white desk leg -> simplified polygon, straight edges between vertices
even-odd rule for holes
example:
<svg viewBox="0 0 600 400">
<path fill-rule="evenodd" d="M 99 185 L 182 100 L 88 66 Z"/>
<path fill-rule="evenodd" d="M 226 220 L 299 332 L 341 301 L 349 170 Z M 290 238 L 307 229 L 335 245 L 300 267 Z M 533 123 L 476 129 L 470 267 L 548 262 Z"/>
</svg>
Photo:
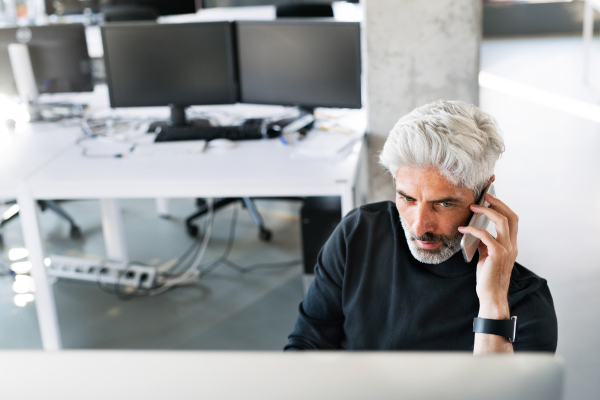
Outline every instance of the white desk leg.
<svg viewBox="0 0 600 400">
<path fill-rule="evenodd" d="M 593 33 L 593 9 L 590 1 L 585 1 L 583 28 L 584 55 L 583 66 L 583 78 L 584 82 L 588 82 L 589 76 L 591 46 L 591 42 Z"/>
<path fill-rule="evenodd" d="M 127 263 L 129 260 L 127 250 L 123 224 L 120 205 L 118 200 L 114 199 L 101 199 L 102 219 L 103 230 L 107 255 L 107 259 L 119 261 Z"/>
<path fill-rule="evenodd" d="M 342 217 L 346 216 L 354 207 L 354 191 L 351 185 L 345 184 L 340 184 L 341 194 L 340 192 L 341 200 Z"/>
<path fill-rule="evenodd" d="M 44 260 L 44 254 L 39 225 L 36 202 L 27 188 L 23 186 L 19 190 L 18 201 L 20 208 L 20 217 L 24 238 L 25 244 L 29 251 L 29 259 L 32 264 L 32 276 L 36 285 L 35 302 L 41 334 L 42 343 L 44 350 L 60 350 L 62 346 L 54 296 L 52 288 L 49 282 Z"/>
<path fill-rule="evenodd" d="M 354 190 L 355 192 L 355 202 L 354 206 L 357 207 L 368 203 L 369 199 L 369 175 L 368 162 L 369 158 L 368 154 L 367 145 L 364 141 L 361 151 L 359 162 L 358 170 L 357 179 Z"/>
<path fill-rule="evenodd" d="M 167 198 L 157 198 L 156 201 L 156 207 L 158 215 L 162 218 L 170 218 L 171 214 L 170 215 L 169 199 Z"/>
</svg>

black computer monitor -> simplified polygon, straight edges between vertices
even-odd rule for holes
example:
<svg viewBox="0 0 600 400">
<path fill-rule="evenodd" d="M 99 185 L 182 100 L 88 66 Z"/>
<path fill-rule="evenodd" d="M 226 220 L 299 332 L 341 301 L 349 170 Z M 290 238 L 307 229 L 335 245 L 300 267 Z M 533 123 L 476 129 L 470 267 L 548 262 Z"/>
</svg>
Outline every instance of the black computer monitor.
<svg viewBox="0 0 600 400">
<path fill-rule="evenodd" d="M 75 14 L 82 14 L 87 8 L 94 12 L 98 12 L 102 11 L 101 6 L 120 5 L 131 5 L 151 7 L 160 15 L 171 15 L 178 14 L 195 13 L 197 8 L 196 4 L 196 0 L 101 0 L 44 0 L 45 4 L 46 14 L 66 15 Z"/>
<path fill-rule="evenodd" d="M 237 21 L 237 40 L 241 101 L 247 103 L 293 105 L 309 109 L 319 107 L 361 108 L 361 72 L 360 23 L 348 22 L 305 20 L 279 20 L 277 21 Z"/>
<path fill-rule="evenodd" d="M 197 8 L 195 0 L 112 0 L 108 3 L 115 5 L 127 5 L 150 6 L 156 9 L 160 15 L 171 15 L 182 14 L 195 13 Z"/>
<path fill-rule="evenodd" d="M 29 52 L 39 93 L 81 92 L 93 90 L 93 82 L 91 64 L 87 46 L 84 26 L 80 24 L 70 24 L 68 25 L 56 25 L 4 28 L 0 29 L 0 93 L 7 95 L 13 95 L 17 92 L 7 46 L 12 43 L 24 43 L 28 45 Z"/>
<path fill-rule="evenodd" d="M 231 22 L 207 22 L 201 23 L 166 24 L 148 23 L 117 23 L 101 27 L 107 78 L 111 107 L 173 106 L 171 124 L 182 125 L 183 109 L 191 105 L 220 104 L 235 103 L 238 99 Z"/>
<path fill-rule="evenodd" d="M 98 12 L 100 8 L 100 0 L 44 0 L 45 7 L 45 11 L 47 15 L 64 15 L 83 14 L 86 9 L 90 9 L 94 12 Z"/>
</svg>

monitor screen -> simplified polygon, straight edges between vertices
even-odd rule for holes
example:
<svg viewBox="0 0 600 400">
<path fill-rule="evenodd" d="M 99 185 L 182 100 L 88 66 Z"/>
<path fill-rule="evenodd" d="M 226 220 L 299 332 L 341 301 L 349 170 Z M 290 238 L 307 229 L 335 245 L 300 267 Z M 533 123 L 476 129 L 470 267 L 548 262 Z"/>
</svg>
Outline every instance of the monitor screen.
<svg viewBox="0 0 600 400">
<path fill-rule="evenodd" d="M 165 24 L 147 23 L 107 24 L 101 28 L 111 107 L 131 107 L 175 105 L 180 106 L 235 103 L 237 99 L 237 90 L 231 28 L 230 22 L 210 22 L 204 23 Z"/>
<path fill-rule="evenodd" d="M 237 22 L 237 38 L 241 101 L 247 103 L 294 105 L 308 107 L 361 108 L 361 66 L 360 43 L 360 24 L 352 22 L 289 20 L 280 21 L 245 21 Z"/>
<path fill-rule="evenodd" d="M 28 45 L 29 52 L 38 89 L 40 93 L 80 92 L 93 90 L 93 83 L 91 65 L 85 35 L 85 27 L 81 24 L 70 24 L 68 25 L 56 25 L 4 28 L 0 29 L 0 93 L 7 95 L 13 95 L 17 93 L 8 51 L 8 45 L 12 43 L 24 43 Z"/>
<path fill-rule="evenodd" d="M 157 9 L 159 15 L 169 15 L 182 14 L 195 13 L 197 8 L 195 0 L 112 0 L 112 3 L 116 5 L 125 4 L 130 5 L 151 6 Z"/>
<path fill-rule="evenodd" d="M 95 12 L 101 11 L 101 6 L 120 5 L 133 5 L 151 7 L 156 10 L 159 15 L 167 15 L 195 13 L 197 8 L 196 4 L 196 0 L 101 0 L 44 0 L 46 13 L 49 15 L 54 14 L 58 15 L 83 14 L 86 8 L 88 8 Z"/>
<path fill-rule="evenodd" d="M 44 0 L 46 14 L 49 15 L 55 14 L 56 15 L 62 15 L 83 14 L 86 9 L 90 9 L 94 12 L 98 12 L 100 7 L 100 0 Z"/>
</svg>

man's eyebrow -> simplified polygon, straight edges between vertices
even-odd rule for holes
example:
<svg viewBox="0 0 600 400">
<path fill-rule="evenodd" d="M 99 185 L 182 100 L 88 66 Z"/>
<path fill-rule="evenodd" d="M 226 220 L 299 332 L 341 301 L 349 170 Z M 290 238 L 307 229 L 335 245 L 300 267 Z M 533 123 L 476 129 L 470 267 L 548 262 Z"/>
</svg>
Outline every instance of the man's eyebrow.
<svg viewBox="0 0 600 400">
<path fill-rule="evenodd" d="M 404 197 L 411 198 L 412 198 L 411 196 L 407 195 L 400 190 L 398 189 L 395 191 L 400 195 Z"/>
<path fill-rule="evenodd" d="M 458 204 L 462 203 L 462 200 L 458 198 L 452 197 L 445 197 L 447 198 L 438 199 L 430 201 L 428 202 L 433 204 L 438 203 L 454 203 Z M 407 198 L 412 198 L 410 199 L 414 198 L 408 195 L 407 195 L 399 189 L 395 191 L 400 195 Z"/>
<path fill-rule="evenodd" d="M 433 200 L 429 202 L 431 203 L 460 203 L 462 202 L 460 199 L 452 197 L 448 197 L 437 200 Z"/>
</svg>

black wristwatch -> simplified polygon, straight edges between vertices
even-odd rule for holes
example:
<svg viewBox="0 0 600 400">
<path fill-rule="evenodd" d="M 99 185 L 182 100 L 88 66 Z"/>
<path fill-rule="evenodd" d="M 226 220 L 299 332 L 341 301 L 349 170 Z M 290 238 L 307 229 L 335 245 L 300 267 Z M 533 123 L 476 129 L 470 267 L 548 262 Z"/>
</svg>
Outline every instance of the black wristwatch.
<svg viewBox="0 0 600 400">
<path fill-rule="evenodd" d="M 477 333 L 481 333 L 492 334 L 502 336 L 507 338 L 511 343 L 515 341 L 516 337 L 517 317 L 513 316 L 510 320 L 499 320 L 479 318 L 478 317 L 474 318 L 473 323 L 473 332 Z"/>
</svg>

